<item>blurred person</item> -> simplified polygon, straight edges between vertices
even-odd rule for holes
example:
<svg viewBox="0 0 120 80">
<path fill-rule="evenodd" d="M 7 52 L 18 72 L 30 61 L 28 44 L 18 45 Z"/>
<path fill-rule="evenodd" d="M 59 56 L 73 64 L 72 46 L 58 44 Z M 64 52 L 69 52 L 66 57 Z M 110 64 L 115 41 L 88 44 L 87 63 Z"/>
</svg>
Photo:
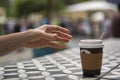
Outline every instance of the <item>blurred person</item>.
<svg viewBox="0 0 120 80">
<path fill-rule="evenodd" d="M 87 19 L 83 20 L 81 20 L 80 23 L 80 31 L 82 36 L 90 36 L 91 30 L 90 32 L 90 27 L 89 23 Z"/>
<path fill-rule="evenodd" d="M 28 29 L 34 29 L 38 27 L 39 26 L 38 22 L 28 21 L 27 24 Z"/>
<path fill-rule="evenodd" d="M 111 21 L 108 15 L 106 14 L 105 13 L 105 18 L 104 19 L 101 23 L 101 29 L 102 27 L 101 31 L 105 33 L 104 36 L 106 38 L 110 36 L 110 29 Z"/>
<path fill-rule="evenodd" d="M 0 36 L 0 55 L 6 54 L 10 52 L 23 47 L 31 48 L 35 48 L 50 47 L 59 48 L 63 48 L 63 45 L 59 44 L 57 44 L 53 41 L 69 42 L 72 37 L 70 37 L 72 36 L 68 34 L 69 32 L 69 30 L 56 25 L 43 25 L 35 29 L 25 30 L 27 31 L 15 33 L 6 35 Z"/>
<path fill-rule="evenodd" d="M 6 21 L 6 23 L 4 25 L 4 30 L 5 34 L 9 34 L 14 32 L 15 21 L 10 19 L 11 20 Z"/>
<path fill-rule="evenodd" d="M 74 20 L 70 19 L 67 21 L 67 29 L 71 32 L 69 33 L 73 35 L 74 33 L 73 21 Z"/>
<path fill-rule="evenodd" d="M 49 24 L 49 19 L 45 16 L 43 16 L 41 22 L 42 25 L 47 24 Z"/>
<path fill-rule="evenodd" d="M 7 20 L 3 26 L 4 30 L 4 34 L 9 34 L 10 33 L 9 29 L 9 25 Z"/>
<path fill-rule="evenodd" d="M 28 30 L 27 29 L 27 22 L 23 19 L 21 20 L 20 21 L 20 32 Z"/>
<path fill-rule="evenodd" d="M 79 34 L 80 30 L 79 29 L 79 22 L 77 20 L 74 20 L 70 21 L 68 25 L 69 25 L 69 28 L 67 28 L 71 30 L 71 34 L 74 36 L 80 35 Z"/>
<path fill-rule="evenodd" d="M 95 25 L 95 22 L 90 18 L 92 17 L 88 17 L 88 23 L 90 27 L 90 36 L 91 38 L 95 38 L 95 27 L 94 29 Z"/>
<path fill-rule="evenodd" d="M 20 32 L 28 30 L 27 29 L 27 25 L 25 20 L 23 19 L 19 20 L 18 20 L 15 25 L 14 30 L 14 32 Z"/>
<path fill-rule="evenodd" d="M 120 2 L 119 0 L 118 7 L 118 11 L 119 11 L 112 19 L 111 24 L 111 28 L 113 37 L 118 38 L 120 38 Z"/>
<path fill-rule="evenodd" d="M 66 25 L 67 21 L 66 21 L 65 17 L 61 16 L 59 18 L 59 25 L 65 28 L 68 26 L 66 26 L 67 24 Z"/>
<path fill-rule="evenodd" d="M 20 22 L 21 21 L 17 20 L 14 27 L 14 33 L 22 31 L 20 29 L 20 26 L 21 28 Z"/>
</svg>

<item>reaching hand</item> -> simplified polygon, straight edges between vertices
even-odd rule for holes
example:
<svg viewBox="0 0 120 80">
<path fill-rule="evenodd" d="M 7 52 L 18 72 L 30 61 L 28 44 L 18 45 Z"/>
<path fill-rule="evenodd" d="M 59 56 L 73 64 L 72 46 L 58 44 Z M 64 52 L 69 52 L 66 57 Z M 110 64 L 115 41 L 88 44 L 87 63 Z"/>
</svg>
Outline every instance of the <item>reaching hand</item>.
<svg viewBox="0 0 120 80">
<path fill-rule="evenodd" d="M 53 41 L 64 42 L 69 42 L 71 40 L 72 36 L 68 34 L 69 32 L 69 30 L 56 25 L 44 25 L 42 26 L 41 26 L 35 29 L 28 30 L 27 33 L 29 37 L 28 39 L 29 39 L 27 43 L 24 45 L 25 47 L 34 48 L 49 47 L 59 48 L 63 48 L 63 45 L 57 44 Z"/>
</svg>

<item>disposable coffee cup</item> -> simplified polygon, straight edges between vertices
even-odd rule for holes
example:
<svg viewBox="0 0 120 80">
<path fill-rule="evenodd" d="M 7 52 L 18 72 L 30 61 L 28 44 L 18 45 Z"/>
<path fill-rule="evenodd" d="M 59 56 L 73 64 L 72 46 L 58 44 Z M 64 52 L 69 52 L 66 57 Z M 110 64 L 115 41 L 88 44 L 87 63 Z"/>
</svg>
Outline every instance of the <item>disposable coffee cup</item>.
<svg viewBox="0 0 120 80">
<path fill-rule="evenodd" d="M 96 39 L 87 39 L 85 40 L 81 40 L 79 44 L 80 48 L 80 53 L 82 68 L 83 72 L 83 76 L 86 77 L 93 77 L 97 75 L 100 75 L 101 71 L 102 62 L 103 50 L 103 46 L 105 45 L 102 44 L 102 40 Z"/>
</svg>

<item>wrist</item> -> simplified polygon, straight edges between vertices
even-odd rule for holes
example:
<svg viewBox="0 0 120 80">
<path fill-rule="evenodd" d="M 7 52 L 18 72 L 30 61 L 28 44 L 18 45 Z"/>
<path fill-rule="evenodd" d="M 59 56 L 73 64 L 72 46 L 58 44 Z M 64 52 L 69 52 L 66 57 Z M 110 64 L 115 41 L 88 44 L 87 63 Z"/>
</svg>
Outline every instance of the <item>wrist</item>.
<svg viewBox="0 0 120 80">
<path fill-rule="evenodd" d="M 23 33 L 24 37 L 26 42 L 30 42 L 36 38 L 36 36 L 34 32 L 33 33 L 33 29 L 30 29 L 24 32 Z"/>
<path fill-rule="evenodd" d="M 26 31 L 18 33 L 20 34 L 19 38 L 20 36 L 22 41 L 21 47 L 25 47 L 24 46 L 28 41 L 29 40 L 28 37 L 28 31 Z"/>
</svg>

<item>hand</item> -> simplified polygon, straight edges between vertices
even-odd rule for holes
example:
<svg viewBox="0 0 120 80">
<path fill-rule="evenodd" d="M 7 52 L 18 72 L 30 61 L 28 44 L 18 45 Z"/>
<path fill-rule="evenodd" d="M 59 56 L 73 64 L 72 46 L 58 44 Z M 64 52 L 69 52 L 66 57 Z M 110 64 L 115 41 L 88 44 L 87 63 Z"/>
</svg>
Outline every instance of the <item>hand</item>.
<svg viewBox="0 0 120 80">
<path fill-rule="evenodd" d="M 35 29 L 28 30 L 27 35 L 28 33 L 29 39 L 28 37 L 29 41 L 24 45 L 25 47 L 34 48 L 49 47 L 59 48 L 63 48 L 65 46 L 58 44 L 57 44 L 53 41 L 64 42 L 69 42 L 71 40 L 72 36 L 68 34 L 69 32 L 69 30 L 56 25 L 44 25 L 42 26 L 41 26 Z"/>
</svg>

